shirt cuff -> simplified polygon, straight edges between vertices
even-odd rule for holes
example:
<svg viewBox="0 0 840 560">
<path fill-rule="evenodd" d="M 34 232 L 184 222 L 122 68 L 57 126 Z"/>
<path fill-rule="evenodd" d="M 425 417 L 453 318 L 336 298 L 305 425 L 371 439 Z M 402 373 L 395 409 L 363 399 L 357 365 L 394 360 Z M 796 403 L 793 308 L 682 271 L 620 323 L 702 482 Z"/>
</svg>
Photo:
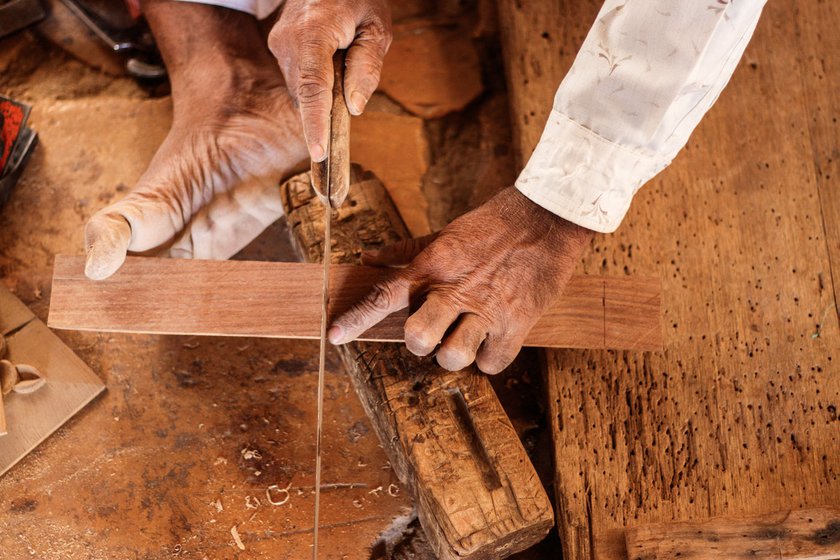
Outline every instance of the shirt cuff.
<svg viewBox="0 0 840 560">
<path fill-rule="evenodd" d="M 633 197 L 642 185 L 667 166 L 671 161 L 654 154 L 616 144 L 577 123 L 553 108 L 541 138 L 530 159 L 516 182 L 516 188 L 536 204 L 573 223 L 598 232 L 609 233 L 616 230 L 628 210 Z"/>
<path fill-rule="evenodd" d="M 212 5 L 226 8 L 251 14 L 259 19 L 263 19 L 268 16 L 282 4 L 283 0 L 178 0 L 180 1 L 191 2 Z"/>
</svg>

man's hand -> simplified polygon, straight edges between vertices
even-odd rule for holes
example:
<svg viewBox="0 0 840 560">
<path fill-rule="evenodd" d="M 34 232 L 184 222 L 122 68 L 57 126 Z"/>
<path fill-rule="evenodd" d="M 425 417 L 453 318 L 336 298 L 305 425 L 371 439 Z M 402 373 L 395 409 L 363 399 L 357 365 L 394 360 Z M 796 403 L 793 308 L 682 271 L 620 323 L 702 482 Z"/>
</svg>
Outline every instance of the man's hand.
<svg viewBox="0 0 840 560">
<path fill-rule="evenodd" d="M 378 85 L 383 60 L 392 40 L 390 8 L 387 0 L 287 0 L 280 17 L 269 36 L 269 48 L 276 57 L 293 97 L 300 107 L 303 129 L 311 159 L 317 163 L 326 157 L 329 140 L 329 118 L 332 101 L 333 72 L 332 65 L 333 54 L 339 49 L 347 49 L 344 90 L 347 107 L 351 115 L 360 115 Z"/>
<path fill-rule="evenodd" d="M 85 226 L 86 274 L 93 279 L 107 278 L 121 266 L 128 251 L 151 251 L 182 257 L 226 259 L 233 255 L 283 214 L 277 184 L 280 179 L 298 169 L 307 158 L 296 110 L 251 15 L 195 3 L 150 1 L 145 9 L 169 69 L 173 92 L 174 116 L 171 130 L 137 185 L 125 198 L 95 214 Z"/>
<path fill-rule="evenodd" d="M 397 270 L 352 309 L 336 319 L 329 332 L 329 339 L 334 344 L 348 343 L 391 313 L 423 300 L 419 308 L 405 323 L 405 344 L 415 355 L 424 356 L 436 350 L 438 364 L 449 370 L 463 369 L 474 361 L 482 371 L 491 374 L 500 372 L 515 359 L 527 334 L 552 301 L 559 296 L 593 236 L 593 232 L 562 219 L 540 207 L 512 187 L 503 191 L 484 205 L 458 218 L 427 243 L 416 239 L 363 257 L 364 264 L 393 265 L 410 263 L 406 268 Z"/>
</svg>

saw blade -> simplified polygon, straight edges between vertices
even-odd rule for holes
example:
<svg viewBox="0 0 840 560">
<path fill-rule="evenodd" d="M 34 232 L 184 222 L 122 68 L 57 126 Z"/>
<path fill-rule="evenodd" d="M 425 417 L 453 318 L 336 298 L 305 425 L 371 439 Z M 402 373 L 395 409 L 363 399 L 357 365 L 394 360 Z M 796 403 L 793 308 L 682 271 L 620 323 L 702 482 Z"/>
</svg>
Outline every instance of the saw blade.
<svg viewBox="0 0 840 560">
<path fill-rule="evenodd" d="M 327 155 L 324 162 L 312 162 L 312 186 L 324 205 L 323 294 L 320 340 L 317 400 L 315 491 L 313 540 L 313 560 L 318 558 L 318 542 L 320 519 L 321 470 L 322 461 L 322 438 L 327 330 L 329 318 L 329 271 L 331 256 L 331 226 L 332 210 L 341 206 L 349 189 L 350 166 L 349 161 L 349 114 L 344 98 L 343 82 L 344 78 L 345 50 L 338 50 L 333 58 L 334 81 L 332 90 L 333 96 L 330 118 L 330 135 Z"/>
<path fill-rule="evenodd" d="M 329 300 L 329 270 L 331 251 L 331 207 L 329 203 L 325 203 L 324 231 L 323 272 L 323 294 L 320 339 L 317 397 L 316 444 L 315 485 L 313 544 L 313 559 L 317 559 L 318 551 L 319 520 L 320 512 L 321 471 L 322 453 L 321 449 L 322 441 L 326 352 Z"/>
</svg>

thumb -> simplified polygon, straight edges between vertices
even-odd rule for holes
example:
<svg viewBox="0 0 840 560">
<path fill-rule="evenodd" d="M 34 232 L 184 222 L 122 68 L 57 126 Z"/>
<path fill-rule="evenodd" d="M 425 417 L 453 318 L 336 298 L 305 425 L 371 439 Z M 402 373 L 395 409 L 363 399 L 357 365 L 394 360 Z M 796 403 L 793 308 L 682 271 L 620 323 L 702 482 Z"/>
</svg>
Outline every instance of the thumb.
<svg viewBox="0 0 840 560">
<path fill-rule="evenodd" d="M 362 251 L 361 260 L 362 264 L 370 266 L 400 266 L 407 265 L 430 244 L 434 241 L 438 233 L 423 236 L 423 237 L 410 239 L 397 242 L 379 249 Z"/>
<path fill-rule="evenodd" d="M 92 217 L 85 226 L 85 244 L 86 256 L 85 273 L 87 277 L 93 280 L 102 280 L 112 275 L 124 262 L 131 239 L 131 229 L 126 219 L 121 214 L 110 212 L 105 209 Z"/>
<path fill-rule="evenodd" d="M 123 264 L 127 251 L 146 251 L 158 247 L 171 240 L 185 225 L 192 211 L 190 198 L 185 190 L 170 184 L 142 184 L 121 200 L 101 210 L 90 219 L 85 227 L 86 275 L 92 279 L 103 279 L 112 275 Z"/>
<path fill-rule="evenodd" d="M 402 271 L 398 271 L 389 278 L 375 285 L 367 295 L 358 303 L 335 320 L 328 331 L 328 337 L 331 343 L 335 345 L 344 344 L 355 339 L 390 314 L 408 306 L 410 282 L 407 275 Z"/>
</svg>

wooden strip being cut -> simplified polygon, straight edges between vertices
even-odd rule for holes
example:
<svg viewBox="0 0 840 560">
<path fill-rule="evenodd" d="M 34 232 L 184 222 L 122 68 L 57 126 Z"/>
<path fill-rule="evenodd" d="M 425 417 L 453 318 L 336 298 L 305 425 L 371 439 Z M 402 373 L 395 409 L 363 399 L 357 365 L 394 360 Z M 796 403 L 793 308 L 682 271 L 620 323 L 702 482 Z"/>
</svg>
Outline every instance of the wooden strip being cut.
<svg viewBox="0 0 840 560">
<path fill-rule="evenodd" d="M 522 444 L 485 375 L 472 368 L 454 372 L 444 371 L 431 357 L 421 358 L 412 355 L 402 344 L 355 342 L 339 347 L 339 353 L 361 401 L 398 477 L 410 489 L 427 539 L 440 560 L 491 560 L 503 558 L 541 541 L 553 525 L 551 505 Z M 408 238 L 408 232 L 381 183 L 373 177 L 354 177 L 347 202 L 333 217 L 332 263 L 356 262 L 360 251 Z M 281 192 L 294 243 L 304 260 L 320 262 L 323 252 L 323 209 L 310 188 L 308 175 L 302 175 L 282 185 Z"/>
<path fill-rule="evenodd" d="M 746 517 L 720 517 L 697 521 L 652 524 L 626 529 L 626 540 L 629 560 L 670 560 L 677 558 L 688 560 L 759 560 L 763 559 L 808 560 L 840 560 L 840 508 L 824 507 L 780 512 L 772 514 Z"/>
<path fill-rule="evenodd" d="M 130 257 L 116 274 L 105 280 L 93 282 L 84 276 L 84 257 L 58 255 L 55 261 L 48 326 L 61 329 L 170 334 L 223 335 L 318 339 L 320 332 L 321 286 L 322 266 L 316 263 L 297 263 L 185 260 Z M 661 346 L 659 303 L 659 280 L 650 278 L 576 276 L 570 282 L 565 292 L 534 327 L 525 343 L 530 346 L 586 348 L 655 349 Z M 341 264 L 331 268 L 331 314 L 335 316 L 360 300 L 376 282 L 387 274 L 387 269 Z M 390 316 L 364 334 L 360 340 L 402 342 L 407 309 Z"/>
</svg>

